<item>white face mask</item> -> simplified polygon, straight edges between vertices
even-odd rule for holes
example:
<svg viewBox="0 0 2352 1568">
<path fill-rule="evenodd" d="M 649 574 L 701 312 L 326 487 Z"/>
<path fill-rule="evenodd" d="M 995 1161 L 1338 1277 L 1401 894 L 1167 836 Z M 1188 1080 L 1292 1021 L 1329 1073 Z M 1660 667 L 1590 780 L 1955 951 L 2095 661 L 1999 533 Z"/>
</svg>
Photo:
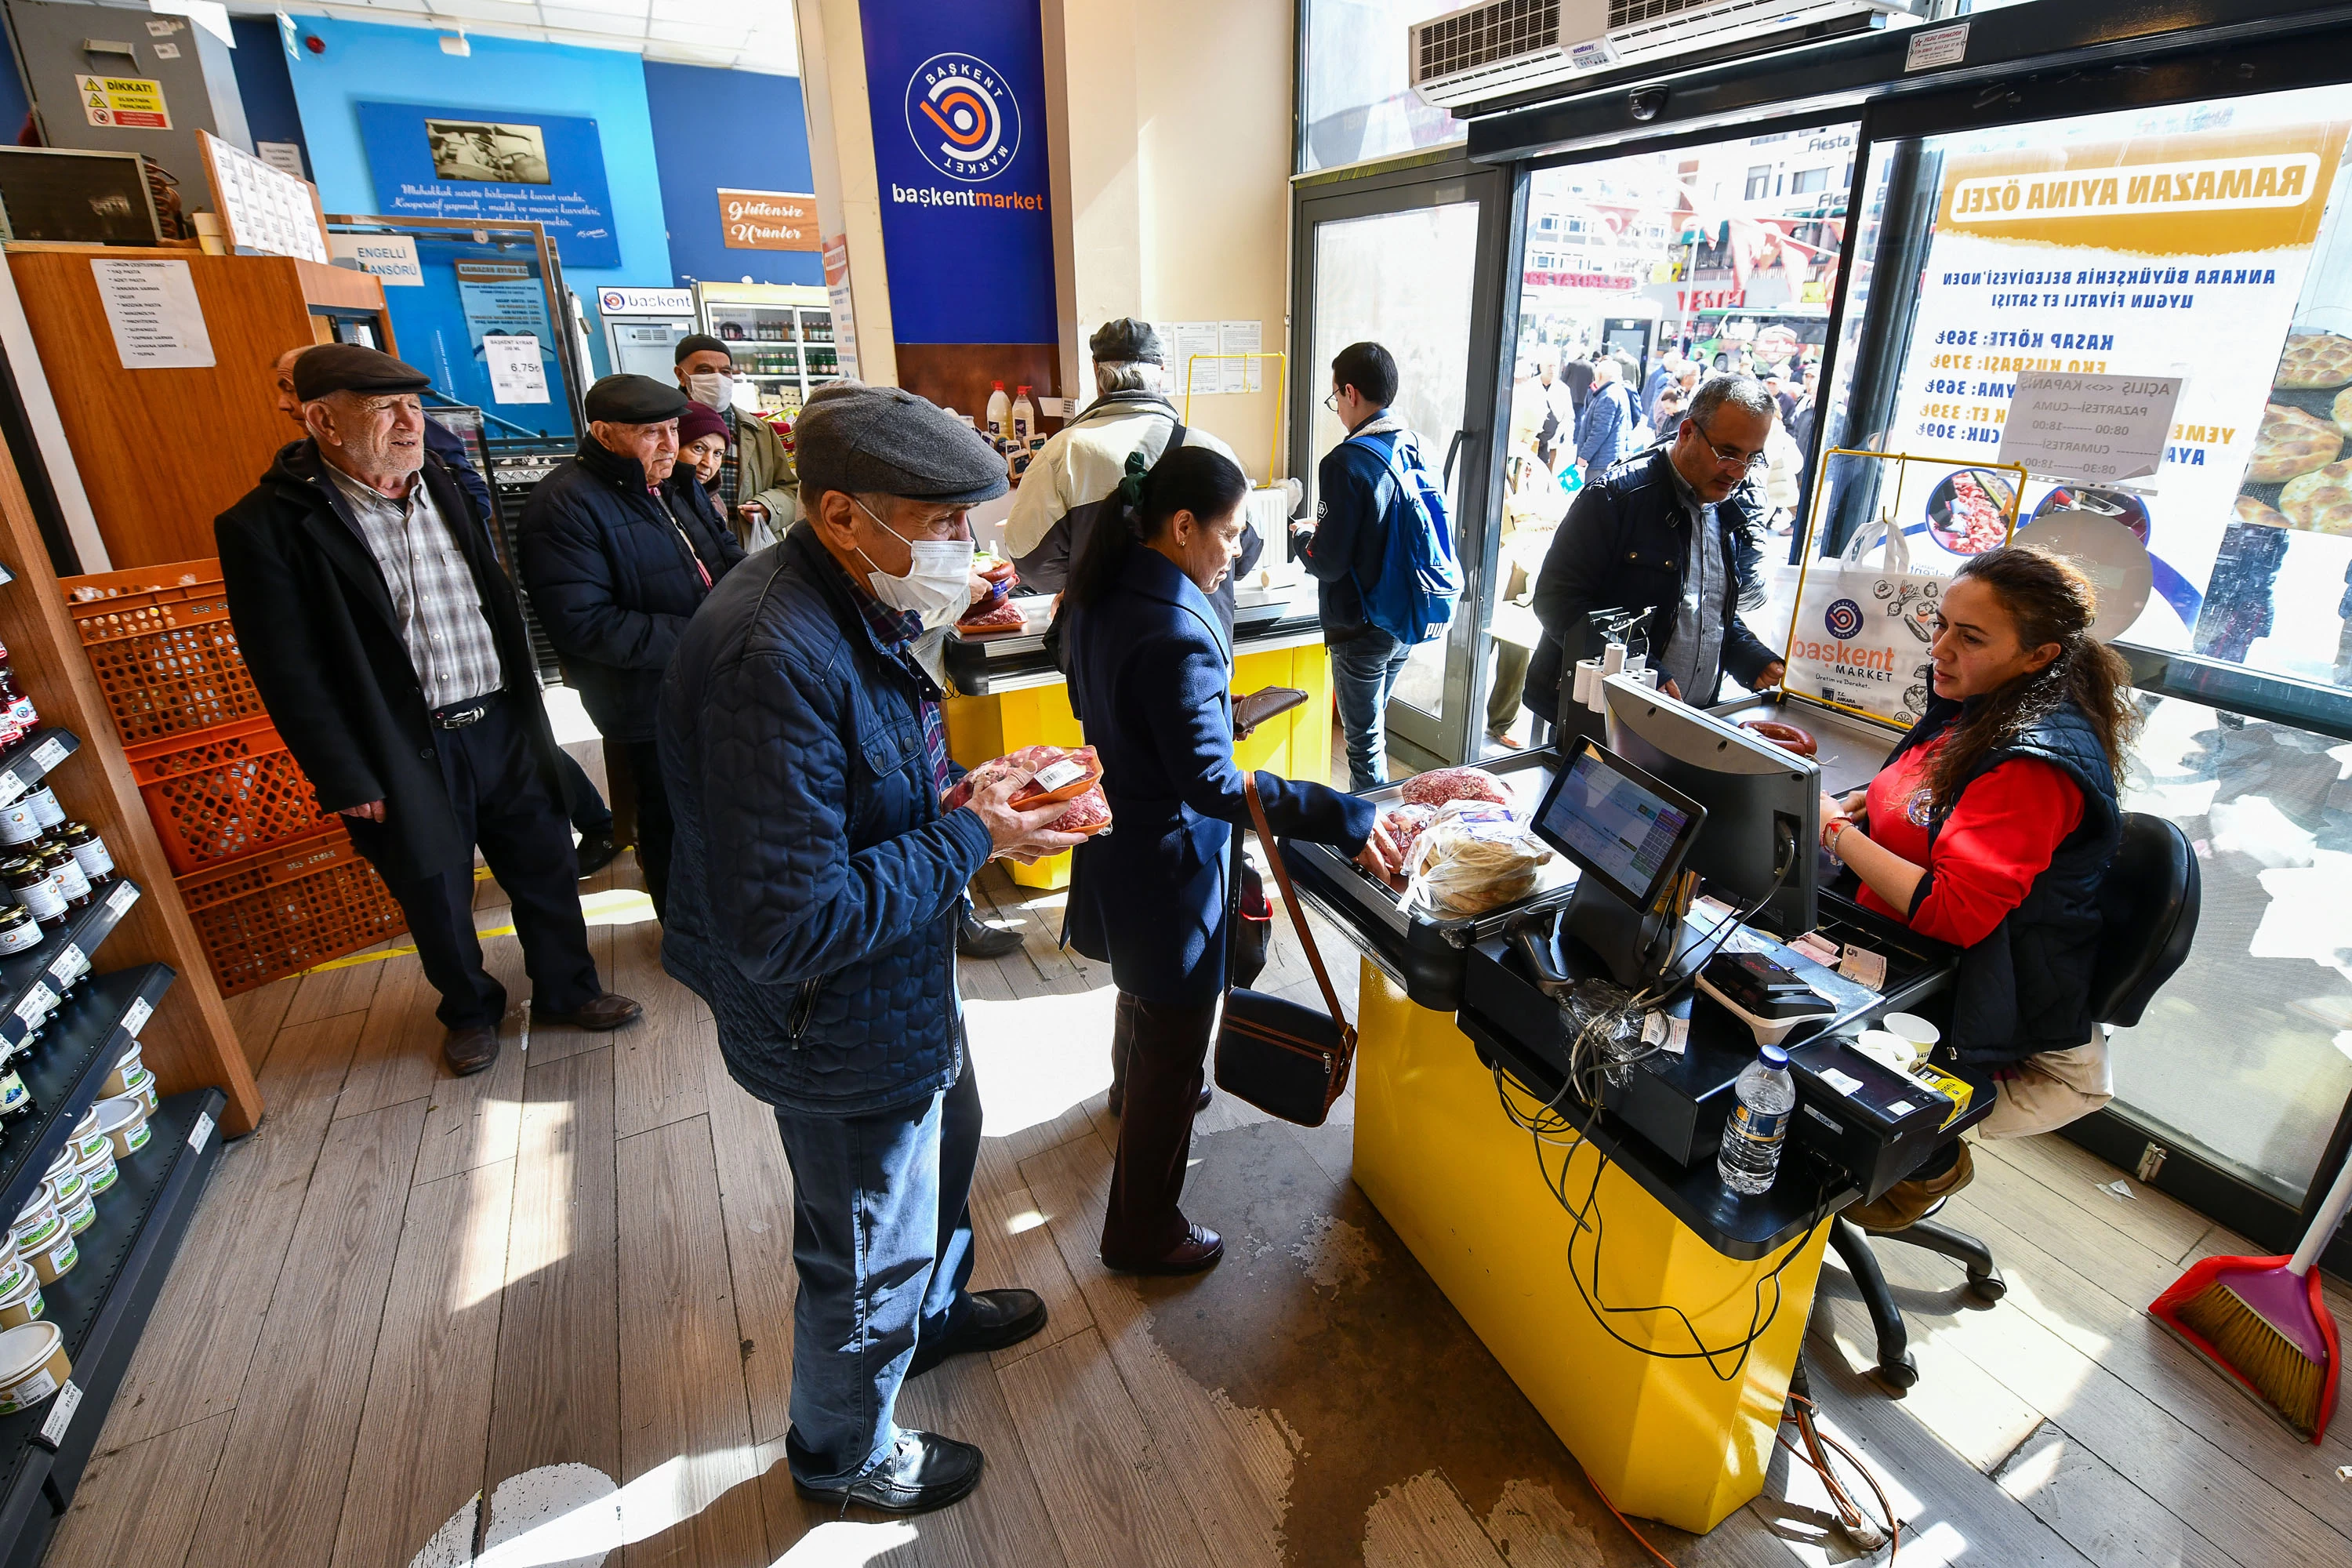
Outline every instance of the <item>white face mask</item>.
<svg viewBox="0 0 2352 1568">
<path fill-rule="evenodd" d="M 912 557 L 908 574 L 900 577 L 886 574 L 860 549 L 872 570 L 868 584 L 881 604 L 903 613 L 919 614 L 926 630 L 949 625 L 964 613 L 971 602 L 971 575 L 977 545 L 973 540 L 922 541 L 906 539 L 854 497 L 851 500 L 880 527 L 908 545 Z"/>
<path fill-rule="evenodd" d="M 724 374 L 713 372 L 691 374 L 688 379 L 689 395 L 696 400 L 713 409 L 723 411 L 732 405 L 734 377 Z"/>
</svg>

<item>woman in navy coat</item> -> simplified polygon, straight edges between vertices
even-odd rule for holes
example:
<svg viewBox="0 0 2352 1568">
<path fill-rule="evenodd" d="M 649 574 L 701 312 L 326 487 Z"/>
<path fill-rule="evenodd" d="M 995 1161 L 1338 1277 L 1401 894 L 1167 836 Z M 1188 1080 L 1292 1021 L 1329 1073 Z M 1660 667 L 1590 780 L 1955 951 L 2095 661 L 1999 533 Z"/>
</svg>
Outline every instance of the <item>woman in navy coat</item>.
<svg viewBox="0 0 2352 1568">
<path fill-rule="evenodd" d="M 1247 480 L 1230 458 L 1205 447 L 1184 447 L 1169 451 L 1146 475 L 1132 469 L 1121 488 L 1126 526 L 1097 525 L 1065 590 L 1064 631 L 1073 706 L 1099 757 L 1115 826 L 1075 851 L 1066 936 L 1081 954 L 1110 963 L 1118 993 L 1115 1044 L 1129 1060 L 1116 1168 L 1099 1253 L 1108 1267 L 1139 1273 L 1186 1273 L 1213 1266 L 1223 1247 L 1214 1231 L 1188 1222 L 1178 1207 L 1208 1044 L 1225 979 L 1233 826 L 1250 822 L 1242 773 L 1233 763 L 1230 637 L 1209 598 L 1239 552 Z M 1270 825 L 1277 835 L 1342 846 L 1383 871 L 1395 860 L 1370 801 L 1260 771 L 1255 777 Z"/>
</svg>

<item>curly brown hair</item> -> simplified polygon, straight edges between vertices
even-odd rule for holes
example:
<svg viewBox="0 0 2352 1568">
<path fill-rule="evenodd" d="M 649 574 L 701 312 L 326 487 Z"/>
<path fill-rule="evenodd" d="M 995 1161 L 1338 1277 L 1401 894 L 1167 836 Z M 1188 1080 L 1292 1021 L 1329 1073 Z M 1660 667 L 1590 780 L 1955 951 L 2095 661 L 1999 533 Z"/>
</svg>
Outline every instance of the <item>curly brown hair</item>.
<svg viewBox="0 0 2352 1568">
<path fill-rule="evenodd" d="M 2021 645 L 2029 650 L 2055 642 L 2062 650 L 2048 666 L 2017 678 L 1989 695 L 1977 712 L 1958 726 L 1939 750 L 1928 776 L 1932 808 L 1938 816 L 1951 810 L 1965 782 L 1982 756 L 2009 743 L 2062 705 L 2071 700 L 2087 718 L 2117 776 L 2141 718 L 2131 699 L 2131 676 L 2124 658 L 2089 635 L 2096 616 L 2096 591 L 2085 574 L 2069 561 L 2034 544 L 2015 544 L 1970 557 L 1955 578 L 1976 580 L 1990 589 L 2015 625 Z"/>
</svg>

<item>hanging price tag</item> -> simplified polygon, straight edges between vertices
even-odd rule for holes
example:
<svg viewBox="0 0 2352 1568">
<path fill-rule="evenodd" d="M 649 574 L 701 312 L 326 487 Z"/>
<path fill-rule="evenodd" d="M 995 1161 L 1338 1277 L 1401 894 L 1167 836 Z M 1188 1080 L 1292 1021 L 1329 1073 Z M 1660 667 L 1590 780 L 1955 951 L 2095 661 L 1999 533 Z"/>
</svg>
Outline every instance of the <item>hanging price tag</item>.
<svg viewBox="0 0 2352 1568">
<path fill-rule="evenodd" d="M 25 793 L 26 786 L 13 770 L 0 771 L 0 807 L 12 803 Z"/>
<path fill-rule="evenodd" d="M 136 998 L 128 1007 L 122 1016 L 122 1028 L 135 1037 L 142 1026 L 152 1017 L 153 1009 L 151 1004 L 144 998 Z"/>
<path fill-rule="evenodd" d="M 57 1003 L 58 997 L 46 984 L 37 981 L 20 1000 L 13 1010 L 15 1016 L 29 1028 L 37 1026 Z"/>
<path fill-rule="evenodd" d="M 214 1119 L 209 1112 L 200 1112 L 189 1133 L 188 1145 L 192 1151 L 201 1151 L 208 1141 L 215 1126 Z"/>
<path fill-rule="evenodd" d="M 37 744 L 31 753 L 31 760 L 44 772 L 53 769 L 69 753 L 62 739 L 53 735 Z"/>
<path fill-rule="evenodd" d="M 39 1428 L 39 1439 L 53 1450 L 60 1446 L 82 1399 L 82 1392 L 75 1382 L 69 1378 L 58 1393 L 50 1409 Z"/>
<path fill-rule="evenodd" d="M 68 943 L 52 963 L 48 972 L 62 984 L 68 984 L 89 969 L 87 957 L 77 944 Z"/>
<path fill-rule="evenodd" d="M 107 907 L 118 914 L 126 910 L 141 897 L 141 890 L 135 884 L 125 880 L 118 882 L 107 900 Z"/>
</svg>

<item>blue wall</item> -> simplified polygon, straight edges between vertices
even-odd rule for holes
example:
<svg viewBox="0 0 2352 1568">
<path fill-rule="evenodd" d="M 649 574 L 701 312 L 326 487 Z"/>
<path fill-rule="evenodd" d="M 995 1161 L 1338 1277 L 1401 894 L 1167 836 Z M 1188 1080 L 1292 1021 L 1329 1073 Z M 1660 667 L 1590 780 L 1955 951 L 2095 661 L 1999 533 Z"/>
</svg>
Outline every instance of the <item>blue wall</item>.
<svg viewBox="0 0 2352 1568">
<path fill-rule="evenodd" d="M 231 53 L 236 79 L 250 133 L 257 142 L 305 143 L 300 116 L 290 79 L 289 60 L 276 17 L 239 17 L 230 20 L 236 45 Z"/>
<path fill-rule="evenodd" d="M 824 280 L 818 254 L 726 248 L 715 192 L 719 187 L 801 193 L 814 191 L 802 88 L 796 78 L 647 61 L 643 66 L 664 208 L 667 214 L 669 253 L 679 287 L 690 280 L 818 284 Z"/>
<path fill-rule="evenodd" d="M 618 268 L 565 269 L 565 280 L 589 310 L 592 340 L 601 373 L 605 347 L 593 309 L 601 286 L 671 287 L 672 270 L 643 61 L 632 53 L 472 36 L 470 58 L 445 54 L 436 30 L 307 17 L 297 18 L 299 32 L 324 39 L 325 54 L 304 52 L 289 66 L 314 177 L 327 212 L 380 212 L 354 105 L 364 100 L 593 115 L 598 124 L 622 260 Z"/>
</svg>

